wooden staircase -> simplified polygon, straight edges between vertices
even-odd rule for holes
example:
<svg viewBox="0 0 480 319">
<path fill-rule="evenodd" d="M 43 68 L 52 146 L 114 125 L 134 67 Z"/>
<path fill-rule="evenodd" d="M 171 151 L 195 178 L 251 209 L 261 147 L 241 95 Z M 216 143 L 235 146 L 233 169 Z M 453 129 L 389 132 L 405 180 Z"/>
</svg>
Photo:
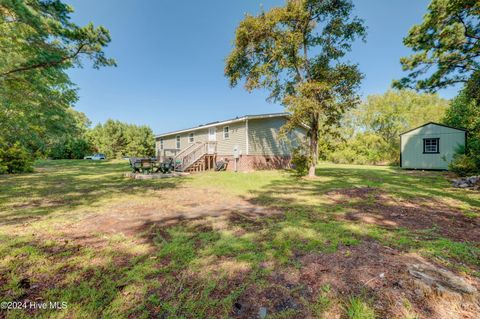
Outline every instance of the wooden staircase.
<svg viewBox="0 0 480 319">
<path fill-rule="evenodd" d="M 199 172 L 214 169 L 216 160 L 216 142 L 212 142 L 196 142 L 177 154 L 174 159 L 175 163 L 177 163 L 175 169 L 176 171 L 187 172 Z"/>
</svg>

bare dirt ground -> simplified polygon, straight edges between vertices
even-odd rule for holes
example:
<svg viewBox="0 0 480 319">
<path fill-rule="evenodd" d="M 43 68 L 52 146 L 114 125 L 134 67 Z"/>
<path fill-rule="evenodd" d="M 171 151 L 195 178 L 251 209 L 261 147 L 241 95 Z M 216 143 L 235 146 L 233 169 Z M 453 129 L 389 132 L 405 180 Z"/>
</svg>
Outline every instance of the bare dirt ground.
<svg viewBox="0 0 480 319">
<path fill-rule="evenodd" d="M 339 218 L 363 223 L 372 224 L 388 228 L 398 228 L 402 227 L 412 230 L 423 230 L 434 229 L 444 237 L 457 241 L 467 241 L 480 243 L 480 220 L 467 217 L 463 212 L 437 200 L 417 198 L 408 200 L 395 198 L 384 193 L 379 189 L 365 187 L 367 188 L 354 188 L 330 192 L 329 195 L 331 199 L 340 204 L 344 204 L 351 203 L 351 211 L 344 216 Z"/>
<path fill-rule="evenodd" d="M 213 190 L 183 187 L 174 189 L 166 189 L 157 195 L 145 197 L 145 200 L 129 200 L 111 205 L 101 211 L 86 215 L 83 219 L 67 226 L 62 229 L 66 236 L 86 244 L 93 244 L 89 240 L 92 234 L 101 233 L 110 235 L 117 234 L 123 234 L 127 236 L 134 236 L 149 232 L 150 228 L 158 226 L 164 228 L 184 222 L 201 221 L 207 219 L 214 219 L 216 227 L 222 227 L 222 221 L 230 220 L 255 218 L 277 214 L 281 212 L 253 204 L 249 201 L 240 197 L 230 195 Z"/>
<path fill-rule="evenodd" d="M 309 317 L 307 309 L 301 309 L 302 299 L 308 300 L 312 303 L 322 295 L 331 299 L 356 294 L 363 295 L 374 300 L 373 306 L 379 318 L 407 318 L 414 313 L 420 318 L 444 319 L 449 318 L 477 318 L 480 313 L 480 303 L 477 295 L 466 296 L 453 290 L 439 290 L 433 289 L 411 275 L 409 271 L 411 265 L 422 265 L 435 268 L 439 267 L 415 254 L 406 254 L 391 248 L 380 245 L 374 242 L 366 242 L 354 247 L 342 247 L 334 254 L 309 254 L 299 257 L 301 267 L 274 271 L 269 280 L 273 285 L 266 289 L 254 286 L 250 287 L 239 302 L 239 305 L 244 305 L 240 313 L 241 318 L 253 318 L 260 305 L 268 305 L 270 309 L 281 311 L 288 309 L 299 309 L 304 310 L 295 314 L 295 318 Z M 342 318 L 341 302 L 324 313 L 324 318 Z M 480 286 L 479 281 L 470 277 L 465 282 L 479 290 Z"/>
</svg>

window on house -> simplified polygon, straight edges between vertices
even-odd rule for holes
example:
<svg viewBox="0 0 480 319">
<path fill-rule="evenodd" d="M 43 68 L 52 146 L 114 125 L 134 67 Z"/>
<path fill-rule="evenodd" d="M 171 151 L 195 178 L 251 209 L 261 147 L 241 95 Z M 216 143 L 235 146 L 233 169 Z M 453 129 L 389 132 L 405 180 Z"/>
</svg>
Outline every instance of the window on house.
<svg viewBox="0 0 480 319">
<path fill-rule="evenodd" d="M 189 134 L 189 143 L 194 143 L 194 133 L 193 132 Z"/>
<path fill-rule="evenodd" d="M 423 152 L 426 153 L 439 153 L 439 138 L 425 138 L 423 141 Z"/>
<path fill-rule="evenodd" d="M 229 126 L 225 126 L 223 129 L 223 137 L 224 139 L 228 139 L 229 137 Z"/>
<path fill-rule="evenodd" d="M 180 138 L 179 134 L 177 137 L 176 135 L 176 148 L 179 149 L 181 148 Z"/>
<path fill-rule="evenodd" d="M 160 139 L 160 149 L 163 150 L 164 148 L 164 140 L 162 139 Z"/>
</svg>

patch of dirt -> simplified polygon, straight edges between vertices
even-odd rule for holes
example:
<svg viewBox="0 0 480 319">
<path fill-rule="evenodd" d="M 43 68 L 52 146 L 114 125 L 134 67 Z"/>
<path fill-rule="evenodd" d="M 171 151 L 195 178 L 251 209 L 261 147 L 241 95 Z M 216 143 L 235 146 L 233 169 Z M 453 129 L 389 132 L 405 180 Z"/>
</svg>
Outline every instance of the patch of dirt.
<svg viewBox="0 0 480 319">
<path fill-rule="evenodd" d="M 319 291 L 323 285 L 329 285 L 340 295 L 362 294 L 365 289 L 374 299 L 374 308 L 384 317 L 391 317 L 404 311 L 402 301 L 405 297 L 414 307 L 416 313 L 421 314 L 426 318 L 446 318 L 441 314 L 437 314 L 435 306 L 431 304 L 430 297 L 418 292 L 414 279 L 407 271 L 408 265 L 427 263 L 420 256 L 403 254 L 396 250 L 382 246 L 374 242 L 365 242 L 360 245 L 353 247 L 343 247 L 333 254 L 325 254 L 321 255 L 315 254 L 307 255 L 302 259 L 301 282 L 311 287 L 315 291 Z M 480 304 L 471 304 L 475 311 L 480 311 Z M 472 279 L 471 284 L 479 285 L 477 280 Z"/>
<path fill-rule="evenodd" d="M 398 199 L 383 193 L 379 189 L 364 187 L 366 188 L 351 188 L 328 193 L 330 199 L 339 204 L 350 204 L 351 210 L 344 216 L 339 216 L 340 219 L 378 225 L 387 228 L 405 228 L 419 231 L 426 230 L 430 230 L 439 235 L 456 241 L 480 243 L 480 218 L 469 218 L 460 210 L 452 207 L 443 202 L 433 199 Z"/>
<path fill-rule="evenodd" d="M 150 240 L 149 234 L 163 230 L 168 227 L 187 221 L 192 222 L 199 222 L 209 220 L 214 227 L 230 227 L 231 223 L 241 225 L 243 229 L 254 230 L 263 224 L 262 217 L 275 215 L 281 213 L 273 209 L 261 207 L 241 198 L 210 190 L 185 187 L 184 188 L 166 189 L 156 192 L 144 200 L 138 199 L 118 202 L 98 212 L 87 214 L 82 220 L 69 224 L 61 230 L 67 236 L 83 243 L 95 246 L 101 244 L 93 234 L 104 234 L 108 235 L 121 234 L 134 237 L 140 236 Z"/>
<path fill-rule="evenodd" d="M 268 279 L 268 283 L 262 287 L 250 286 L 237 301 L 241 308 L 232 310 L 236 318 L 256 318 L 260 307 L 266 308 L 268 314 L 276 313 L 290 309 L 294 310 L 293 318 L 306 318 L 311 314 L 305 301 L 314 304 L 320 294 L 324 294 L 327 286 L 330 300 L 341 300 L 353 295 L 361 296 L 372 301 L 372 305 L 379 318 L 401 318 L 415 313 L 419 318 L 439 319 L 448 318 L 476 318 L 480 310 L 479 293 L 465 294 L 437 289 L 433 287 L 429 290 L 419 284 L 416 278 L 410 274 L 408 270 L 410 265 L 422 265 L 441 270 L 439 266 L 433 265 L 417 255 L 405 254 L 391 248 L 382 246 L 374 242 L 368 241 L 353 247 L 342 247 L 334 254 L 309 254 L 299 258 L 301 267 L 277 268 Z M 478 289 L 480 286 L 478 279 L 462 277 L 464 281 Z M 339 316 L 339 309 L 326 309 L 330 316 Z M 333 307 L 339 302 L 332 302 Z"/>
</svg>

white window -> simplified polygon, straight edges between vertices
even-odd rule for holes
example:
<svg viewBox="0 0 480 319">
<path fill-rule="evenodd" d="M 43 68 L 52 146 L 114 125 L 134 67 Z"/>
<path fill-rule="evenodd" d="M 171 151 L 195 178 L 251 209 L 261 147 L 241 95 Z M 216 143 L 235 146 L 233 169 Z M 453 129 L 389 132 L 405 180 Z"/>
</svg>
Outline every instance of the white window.
<svg viewBox="0 0 480 319">
<path fill-rule="evenodd" d="M 179 149 L 181 148 L 180 137 L 178 134 L 176 137 L 176 148 Z"/>
<path fill-rule="evenodd" d="M 161 139 L 160 140 L 160 149 L 163 150 L 164 148 L 164 142 L 163 138 Z"/>
<path fill-rule="evenodd" d="M 223 129 L 223 138 L 225 139 L 229 139 L 229 126 L 225 126 Z"/>
<path fill-rule="evenodd" d="M 422 141 L 424 142 L 423 147 L 423 153 L 439 153 L 439 138 L 426 138 Z"/>
<path fill-rule="evenodd" d="M 192 133 L 194 132 L 190 133 L 188 139 L 189 139 L 189 143 L 194 143 L 194 133 Z"/>
</svg>

